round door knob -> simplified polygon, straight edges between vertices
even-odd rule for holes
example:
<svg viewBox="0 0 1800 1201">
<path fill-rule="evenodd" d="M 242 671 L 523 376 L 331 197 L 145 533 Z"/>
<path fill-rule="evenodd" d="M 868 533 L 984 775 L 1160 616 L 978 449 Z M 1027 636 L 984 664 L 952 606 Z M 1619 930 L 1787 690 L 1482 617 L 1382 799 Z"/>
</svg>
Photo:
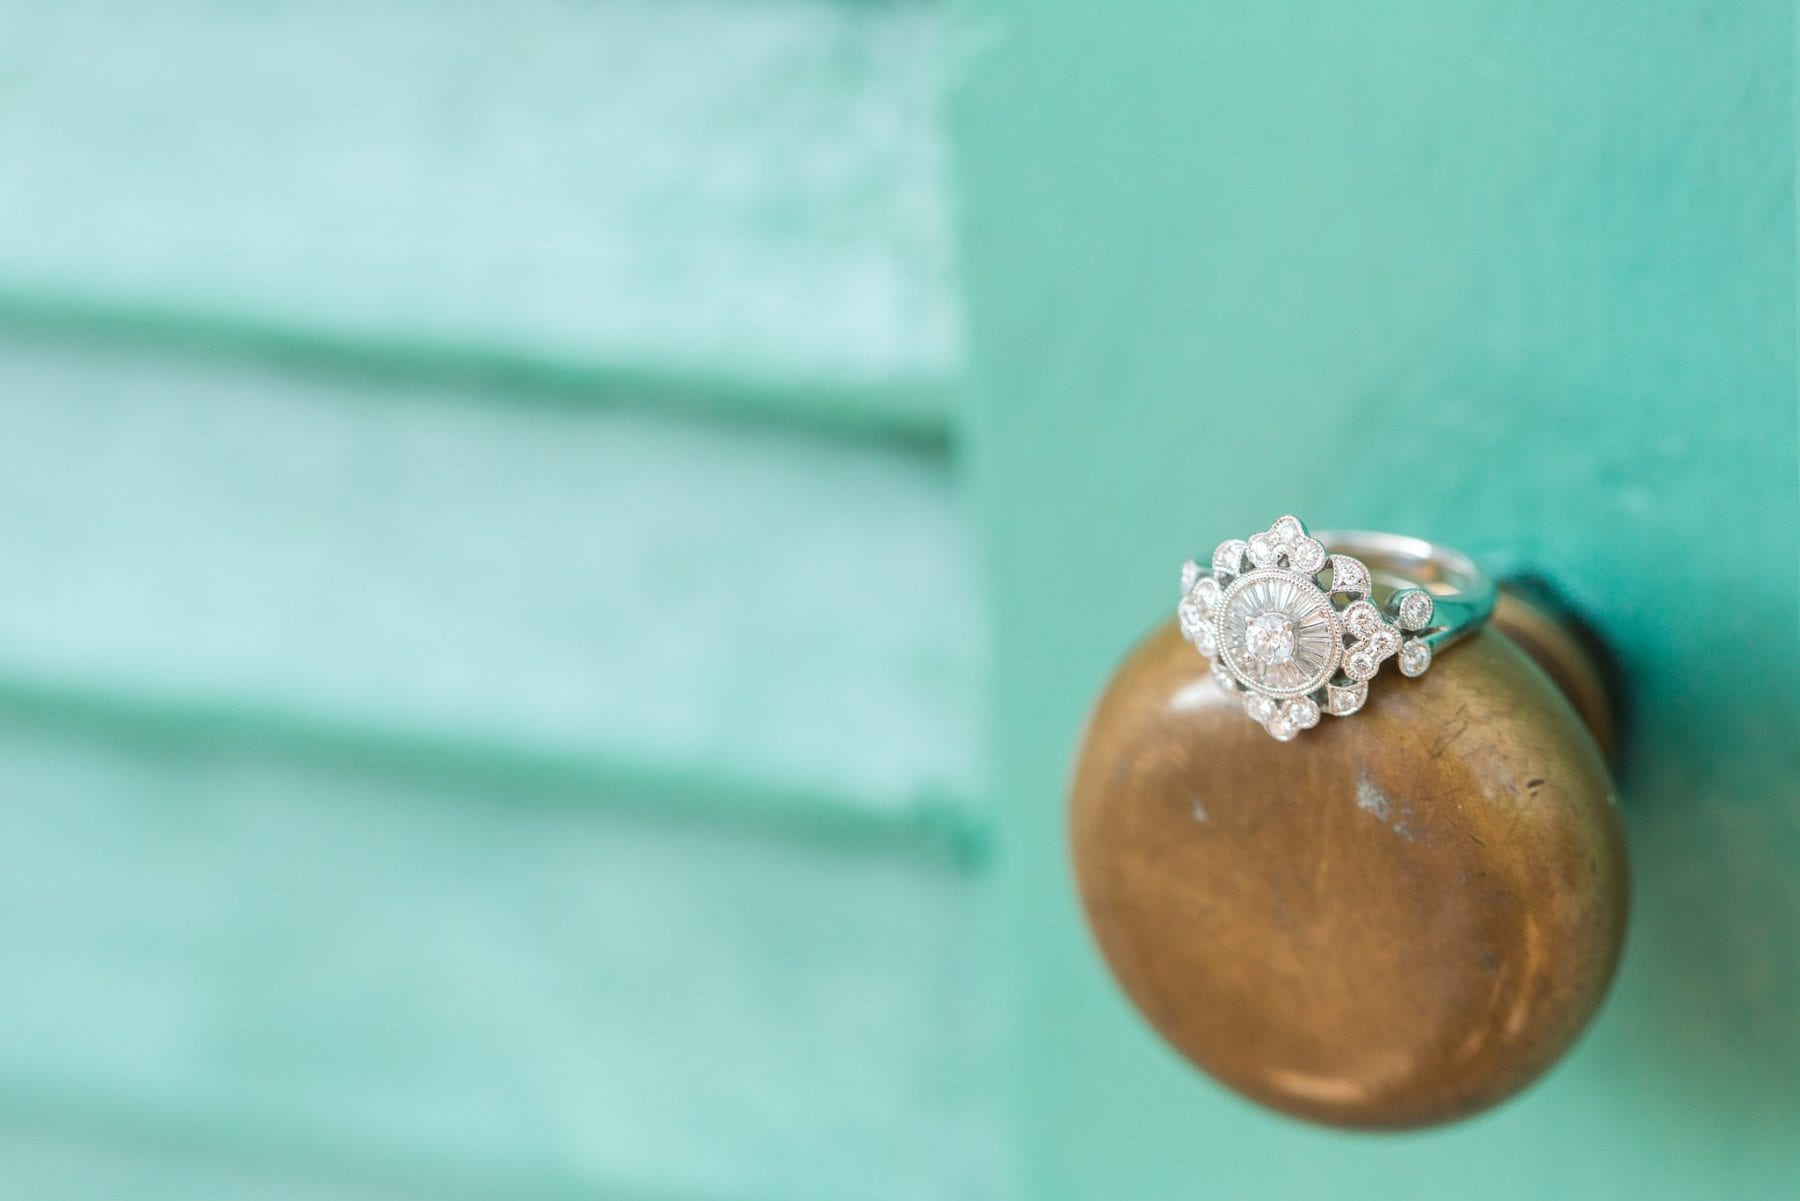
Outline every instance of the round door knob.
<svg viewBox="0 0 1800 1201">
<path fill-rule="evenodd" d="M 1188 1059 L 1239 1093 L 1291 1115 L 1350 1128 L 1399 1128 L 1454 1120 L 1493 1105 L 1532 1082 L 1570 1046 L 1600 1004 L 1617 962 L 1628 904 L 1624 836 L 1598 737 L 1611 740 L 1599 675 L 1544 610 L 1513 595 L 1504 599 L 1492 625 L 1444 656 L 1426 677 L 1386 689 L 1352 721 L 1326 723 L 1291 745 L 1272 741 L 1210 677 L 1208 665 L 1171 623 L 1151 634 L 1119 667 L 1092 714 L 1074 776 L 1069 820 L 1076 882 L 1096 941 L 1125 991 L 1154 1028 Z"/>
</svg>

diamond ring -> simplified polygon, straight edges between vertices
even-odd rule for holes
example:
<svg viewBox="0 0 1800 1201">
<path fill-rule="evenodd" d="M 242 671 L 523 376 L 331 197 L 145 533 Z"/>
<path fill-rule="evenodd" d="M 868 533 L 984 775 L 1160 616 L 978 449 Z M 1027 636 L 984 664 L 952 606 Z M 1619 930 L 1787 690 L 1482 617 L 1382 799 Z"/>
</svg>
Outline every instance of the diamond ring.
<svg viewBox="0 0 1800 1201">
<path fill-rule="evenodd" d="M 1182 635 L 1211 660 L 1216 681 L 1242 698 L 1245 711 L 1278 740 L 1285 741 L 1318 724 L 1323 713 L 1347 717 L 1364 706 L 1369 683 L 1385 660 L 1395 656 L 1402 675 L 1422 676 L 1437 653 L 1476 630 L 1492 613 L 1497 593 L 1490 579 L 1467 555 L 1427 541 L 1395 534 L 1355 531 L 1309 533 L 1299 518 L 1289 515 L 1246 540 L 1225 540 L 1214 552 L 1209 571 L 1192 560 L 1184 564 L 1178 617 Z"/>
</svg>

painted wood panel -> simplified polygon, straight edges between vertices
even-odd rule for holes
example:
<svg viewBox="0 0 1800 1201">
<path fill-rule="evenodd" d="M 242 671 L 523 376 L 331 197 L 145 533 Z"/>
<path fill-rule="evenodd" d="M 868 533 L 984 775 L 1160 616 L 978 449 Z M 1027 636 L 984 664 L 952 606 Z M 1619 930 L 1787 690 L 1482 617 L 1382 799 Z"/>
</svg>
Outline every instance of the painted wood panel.
<svg viewBox="0 0 1800 1201">
<path fill-rule="evenodd" d="M 990 957 L 973 877 L 948 862 L 657 815 L 620 785 L 605 795 L 526 780 L 447 779 L 153 729 L 141 737 L 7 713 L 0 739 L 0 1178 L 22 1195 L 102 1198 L 120 1160 L 144 1159 L 137 1195 L 222 1195 L 221 1177 L 272 1177 L 235 1195 L 549 1197 L 988 1201 L 1005 1186 Z M 59 1192 L 22 1191 L 55 1172 Z"/>
<path fill-rule="evenodd" d="M 317 358 L 350 358 L 392 370 L 475 371 L 566 392 L 730 412 L 767 413 L 941 438 L 961 346 L 947 225 L 942 10 L 936 3 L 820 0 L 713 0 L 417 4 L 320 0 L 280 5 L 9 0 L 0 5 L 0 320 L 111 330 Z"/>
<path fill-rule="evenodd" d="M 977 689 L 986 645 L 965 518 L 939 457 L 809 436 L 575 405 L 517 404 L 505 392 L 346 378 L 105 345 L 0 339 L 0 556 L 11 580 L 0 599 L 0 691 L 15 707 L 89 710 L 130 724 L 132 710 L 299 744 L 317 743 L 469 771 L 560 775 L 600 787 L 624 779 L 670 808 L 929 835 L 950 846 L 976 839 L 982 746 Z M 893 594 L 878 632 L 863 619 L 864 606 Z"/>
</svg>

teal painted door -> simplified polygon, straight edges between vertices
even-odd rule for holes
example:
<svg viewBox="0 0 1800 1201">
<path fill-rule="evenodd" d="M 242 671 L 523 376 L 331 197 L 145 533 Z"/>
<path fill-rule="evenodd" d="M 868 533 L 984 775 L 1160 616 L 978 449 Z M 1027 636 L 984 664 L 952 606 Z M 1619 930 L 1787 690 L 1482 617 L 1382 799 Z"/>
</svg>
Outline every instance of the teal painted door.
<svg viewBox="0 0 1800 1201">
<path fill-rule="evenodd" d="M 1800 633 L 1795 351 L 1795 13 L 1793 4 L 1045 4 L 987 0 L 976 7 L 983 54 L 957 109 L 972 353 L 972 450 L 996 620 L 996 767 L 1007 934 L 1016 974 L 1018 1090 L 1026 1194 L 1039 1198 L 1785 1197 L 1800 1191 Z M 1086 941 L 1063 864 L 1060 797 L 1083 710 L 1123 649 L 1171 608 L 1180 559 L 1289 510 L 1321 526 L 1386 528 L 1437 538 L 1560 582 L 1614 642 L 1630 680 L 1631 736 L 1618 774 L 1634 855 L 1636 912 L 1612 1001 L 1572 1057 L 1521 1100 L 1443 1132 L 1377 1138 L 1325 1133 L 1253 1110 L 1180 1063 L 1125 1006 Z"/>
</svg>

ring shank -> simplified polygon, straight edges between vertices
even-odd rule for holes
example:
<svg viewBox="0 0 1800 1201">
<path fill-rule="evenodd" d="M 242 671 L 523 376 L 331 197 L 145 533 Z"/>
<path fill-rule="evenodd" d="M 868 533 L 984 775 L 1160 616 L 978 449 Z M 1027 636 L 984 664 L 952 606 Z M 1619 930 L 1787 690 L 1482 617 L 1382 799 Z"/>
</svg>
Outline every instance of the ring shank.
<svg viewBox="0 0 1800 1201">
<path fill-rule="evenodd" d="M 1387 532 L 1348 530 L 1318 532 L 1311 535 L 1331 552 L 1352 556 L 1362 561 L 1377 580 L 1393 589 L 1420 588 L 1432 594 L 1434 604 L 1433 627 L 1424 640 L 1436 650 L 1467 635 L 1490 617 L 1498 596 L 1493 580 L 1466 554 L 1426 540 Z"/>
</svg>

